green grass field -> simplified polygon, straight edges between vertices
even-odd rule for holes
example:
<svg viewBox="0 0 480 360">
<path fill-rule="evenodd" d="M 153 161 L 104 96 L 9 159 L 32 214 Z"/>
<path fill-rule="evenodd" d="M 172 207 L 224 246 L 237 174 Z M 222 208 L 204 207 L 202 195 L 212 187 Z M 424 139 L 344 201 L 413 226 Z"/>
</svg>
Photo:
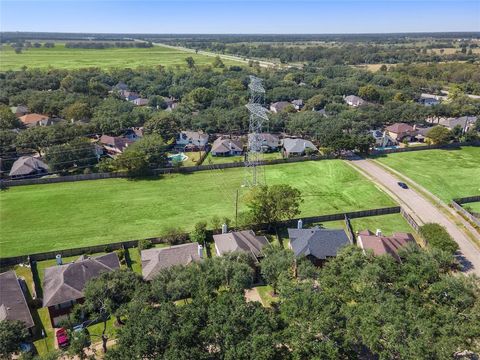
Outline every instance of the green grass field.
<svg viewBox="0 0 480 360">
<path fill-rule="evenodd" d="M 455 198 L 471 196 L 480 194 L 480 147 L 464 147 L 461 149 L 449 149 L 425 150 L 421 151 L 390 154 L 384 157 L 377 158 L 377 160 L 396 170 L 405 175 L 426 188 L 445 202 L 449 202 Z"/>
<path fill-rule="evenodd" d="M 203 163 L 203 165 L 217 164 L 230 163 L 239 162 L 243 162 L 244 160 L 244 155 L 234 156 L 212 156 L 210 152 L 205 159 Z M 282 159 L 282 153 L 280 152 L 274 152 L 270 153 L 266 153 L 262 154 L 262 160 L 273 160 Z"/>
<path fill-rule="evenodd" d="M 206 171 L 189 174 L 172 174 L 160 179 L 133 180 L 123 179 L 113 179 L 15 187 L 0 192 L 0 218 L 2 227 L 0 245 L 2 257 L 150 237 L 160 236 L 166 229 L 173 228 L 190 231 L 195 223 L 201 220 L 209 221 L 213 215 L 234 217 L 236 189 L 240 192 L 239 210 L 246 208 L 241 199 L 247 190 L 241 187 L 245 174 L 243 167 L 234 169 Z M 390 206 L 394 205 L 394 201 L 340 159 L 265 166 L 265 176 L 268 184 L 290 184 L 301 190 L 304 200 L 301 208 L 303 216 L 309 216 Z"/>
<path fill-rule="evenodd" d="M 478 214 L 480 214 L 480 202 L 471 202 L 473 203 L 468 203 L 461 205 L 469 211 L 474 212 Z"/>
<path fill-rule="evenodd" d="M 112 68 L 134 68 L 142 66 L 155 66 L 160 65 L 168 67 L 177 66 L 186 66 L 185 58 L 190 56 L 194 58 L 196 64 L 201 65 L 212 64 L 214 58 L 209 56 L 191 53 L 180 50 L 157 46 L 143 49 L 139 48 L 119 48 L 97 49 L 79 49 L 67 48 L 62 44 L 56 44 L 55 48 L 32 48 L 25 50 L 20 54 L 16 54 L 14 50 L 9 46 L 2 47 L 0 51 L 0 71 L 14 70 L 18 70 L 25 66 L 29 68 L 47 68 L 51 67 L 55 68 L 72 69 L 89 67 Z M 240 63 L 229 60 L 222 60 L 227 65 L 240 65 Z"/>
</svg>

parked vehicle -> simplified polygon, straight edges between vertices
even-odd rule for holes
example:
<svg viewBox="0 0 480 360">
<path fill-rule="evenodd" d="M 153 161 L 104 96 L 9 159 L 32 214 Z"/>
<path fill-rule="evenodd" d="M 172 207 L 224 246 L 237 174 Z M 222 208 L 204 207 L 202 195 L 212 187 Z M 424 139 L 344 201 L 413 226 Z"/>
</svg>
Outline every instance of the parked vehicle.
<svg viewBox="0 0 480 360">
<path fill-rule="evenodd" d="M 398 184 L 401 188 L 406 189 L 408 189 L 408 185 L 402 182 L 398 182 Z"/>
<path fill-rule="evenodd" d="M 63 328 L 61 328 L 56 331 L 56 337 L 59 348 L 63 349 L 69 346 L 69 340 L 68 335 L 65 329 Z"/>
</svg>

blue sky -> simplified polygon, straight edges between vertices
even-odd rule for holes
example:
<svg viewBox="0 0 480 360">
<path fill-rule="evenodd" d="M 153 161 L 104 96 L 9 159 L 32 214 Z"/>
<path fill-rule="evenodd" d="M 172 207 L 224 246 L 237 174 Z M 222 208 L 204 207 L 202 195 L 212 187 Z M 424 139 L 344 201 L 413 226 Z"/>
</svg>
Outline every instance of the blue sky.
<svg viewBox="0 0 480 360">
<path fill-rule="evenodd" d="M 258 1 L 194 0 L 189 1 L 169 0 L 148 1 L 82 0 L 29 1 L 25 0 L 0 0 L 0 30 L 5 31 L 30 31 L 128 33 L 365 33 L 459 31 L 480 31 L 480 0 L 464 1 L 434 0 L 426 1 L 349 1 L 345 0 L 329 1 L 305 1 L 283 0 Z"/>
</svg>

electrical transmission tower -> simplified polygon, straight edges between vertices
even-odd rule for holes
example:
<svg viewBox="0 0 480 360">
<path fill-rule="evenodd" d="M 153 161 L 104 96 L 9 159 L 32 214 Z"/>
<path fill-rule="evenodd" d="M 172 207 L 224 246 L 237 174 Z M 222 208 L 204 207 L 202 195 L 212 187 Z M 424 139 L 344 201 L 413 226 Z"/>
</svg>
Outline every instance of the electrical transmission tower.
<svg viewBox="0 0 480 360">
<path fill-rule="evenodd" d="M 262 106 L 265 100 L 265 90 L 262 84 L 262 80 L 256 77 L 251 75 L 248 87 L 250 98 L 249 102 L 246 106 L 250 113 L 249 122 L 248 147 L 244 162 L 246 171 L 245 178 L 245 186 L 252 187 L 259 185 L 263 185 L 265 181 L 264 169 L 261 162 L 263 158 L 262 153 L 262 148 L 263 142 L 261 134 L 264 123 L 268 121 L 267 109 Z"/>
</svg>

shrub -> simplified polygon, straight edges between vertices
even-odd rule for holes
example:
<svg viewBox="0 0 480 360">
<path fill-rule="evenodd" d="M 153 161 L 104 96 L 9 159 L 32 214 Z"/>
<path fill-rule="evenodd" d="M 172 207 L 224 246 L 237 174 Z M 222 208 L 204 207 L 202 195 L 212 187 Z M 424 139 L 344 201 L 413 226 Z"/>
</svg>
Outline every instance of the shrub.
<svg viewBox="0 0 480 360">
<path fill-rule="evenodd" d="M 182 232 L 182 230 L 175 228 L 171 228 L 166 230 L 164 237 L 165 241 L 172 245 L 185 243 L 187 240 L 187 236 L 186 234 Z"/>
<path fill-rule="evenodd" d="M 141 252 L 143 250 L 148 249 L 152 247 L 152 244 L 150 240 L 146 239 L 142 239 L 138 241 L 138 251 Z"/>
<path fill-rule="evenodd" d="M 125 264 L 126 263 L 125 254 L 125 249 L 122 248 L 122 249 L 117 250 L 116 253 L 118 257 L 121 264 Z"/>
<path fill-rule="evenodd" d="M 453 240 L 444 227 L 438 224 L 434 223 L 428 223 L 420 227 L 420 234 L 431 248 L 439 249 L 450 253 L 453 255 L 459 248 L 458 244 Z"/>
</svg>

